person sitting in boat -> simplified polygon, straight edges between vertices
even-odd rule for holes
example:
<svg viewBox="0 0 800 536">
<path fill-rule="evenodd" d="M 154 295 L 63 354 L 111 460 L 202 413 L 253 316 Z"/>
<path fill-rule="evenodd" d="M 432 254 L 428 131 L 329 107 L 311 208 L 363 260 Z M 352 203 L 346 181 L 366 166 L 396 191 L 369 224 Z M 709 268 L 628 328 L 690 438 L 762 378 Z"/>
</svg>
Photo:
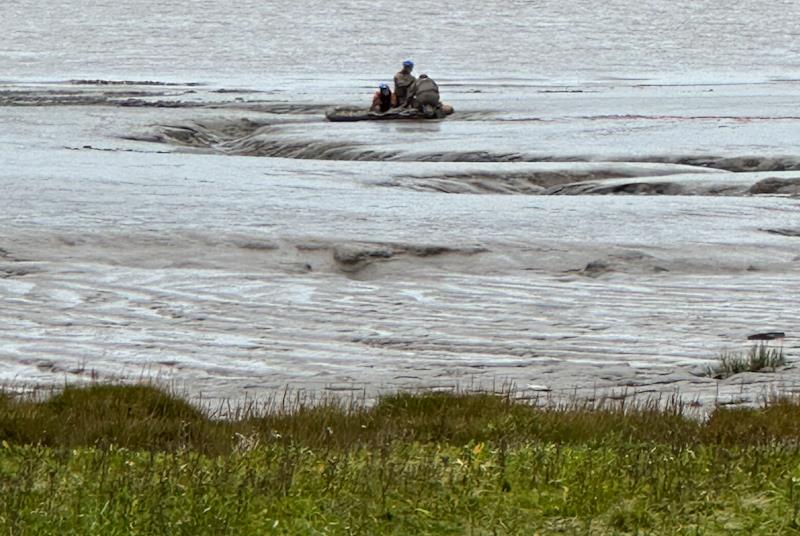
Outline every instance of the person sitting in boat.
<svg viewBox="0 0 800 536">
<path fill-rule="evenodd" d="M 413 84 L 409 90 L 405 105 L 413 107 L 422 112 L 426 111 L 426 107 L 431 112 L 440 106 L 440 98 L 438 86 L 433 79 L 429 78 L 427 74 L 421 74 L 418 80 Z"/>
<path fill-rule="evenodd" d="M 384 113 L 393 108 L 397 107 L 398 104 L 396 94 L 392 92 L 388 84 L 384 83 L 381 83 L 378 90 L 374 93 L 372 105 L 369 111 L 380 113 Z"/>
<path fill-rule="evenodd" d="M 414 67 L 413 61 L 409 60 L 404 60 L 402 68 L 394 77 L 394 91 L 398 103 L 402 105 L 406 102 L 409 88 L 416 82 L 416 78 L 411 74 Z"/>
</svg>

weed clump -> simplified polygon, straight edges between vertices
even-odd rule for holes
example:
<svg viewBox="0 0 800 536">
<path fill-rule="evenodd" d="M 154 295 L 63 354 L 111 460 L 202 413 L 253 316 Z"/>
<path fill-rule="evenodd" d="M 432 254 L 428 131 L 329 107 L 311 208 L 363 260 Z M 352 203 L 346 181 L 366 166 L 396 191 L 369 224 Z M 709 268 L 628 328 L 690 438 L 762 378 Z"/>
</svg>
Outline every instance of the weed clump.
<svg viewBox="0 0 800 536">
<path fill-rule="evenodd" d="M 176 395 L 153 385 L 97 385 L 88 386 L 68 386 L 44 400 L 6 398 L 0 405 L 0 438 L 23 444 L 37 444 L 56 447 L 98 447 L 114 445 L 134 449 L 174 450 L 194 445 L 204 445 L 203 450 L 207 452 L 228 452 L 227 423 L 212 421 L 199 409 Z"/>
<path fill-rule="evenodd" d="M 709 368 L 707 373 L 711 378 L 722 379 L 744 372 L 754 372 L 773 371 L 786 365 L 787 361 L 782 347 L 772 347 L 764 343 L 754 345 L 744 353 L 726 352 L 721 353 L 715 366 Z"/>
</svg>

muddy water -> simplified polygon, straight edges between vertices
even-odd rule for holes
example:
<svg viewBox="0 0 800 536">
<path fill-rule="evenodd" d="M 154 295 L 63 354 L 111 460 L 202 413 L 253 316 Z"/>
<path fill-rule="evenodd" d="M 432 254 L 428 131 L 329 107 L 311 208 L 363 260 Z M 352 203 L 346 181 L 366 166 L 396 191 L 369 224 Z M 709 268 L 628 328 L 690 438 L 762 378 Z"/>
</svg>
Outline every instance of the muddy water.
<svg viewBox="0 0 800 536">
<path fill-rule="evenodd" d="M 478 21 L 466 16 L 475 6 L 440 14 L 427 2 L 414 2 L 415 11 L 435 28 L 419 46 L 399 51 L 390 42 L 408 30 L 395 25 L 390 4 L 365 26 L 366 5 L 193 2 L 194 9 L 154 2 L 96 2 L 77 11 L 67 0 L 57 9 L 18 0 L 1 23 L 0 165 L 0 379 L 18 385 L 155 375 L 207 396 L 242 398 L 288 386 L 318 390 L 364 390 L 504 384 L 547 395 L 619 393 L 684 395 L 702 402 L 752 402 L 772 390 L 793 391 L 799 378 L 793 365 L 777 374 L 743 374 L 721 382 L 703 375 L 720 351 L 745 349 L 752 332 L 783 331 L 790 363 L 798 356 L 796 300 L 800 293 L 800 156 L 795 145 L 800 129 L 789 17 L 772 15 L 773 6 L 750 1 L 729 9 L 698 3 L 606 3 L 602 9 L 579 2 L 500 5 Z M 444 97 L 458 113 L 438 122 L 331 124 L 322 119 L 327 106 L 366 103 L 373 85 L 407 54 L 441 78 Z M 763 14 L 742 24 L 744 8 Z M 42 46 L 44 32 L 60 46 Z"/>
<path fill-rule="evenodd" d="M 41 78 L 126 76 L 209 81 L 270 79 L 272 75 L 306 80 L 341 72 L 356 77 L 385 75 L 404 56 L 413 56 L 420 67 L 440 77 L 525 79 L 588 80 L 628 77 L 691 79 L 717 74 L 744 76 L 791 77 L 800 73 L 800 54 L 795 25 L 800 9 L 794 1 L 743 0 L 732 5 L 708 0 L 614 0 L 599 4 L 591 0 L 494 1 L 467 0 L 448 7 L 432 0 L 413 0 L 402 4 L 386 0 L 331 1 L 245 0 L 234 3 L 211 0 L 184 2 L 98 0 L 90 3 L 70 0 L 43 3 L 31 0 L 10 0 L 5 3 L 0 40 L 0 71 L 3 77 L 37 77 Z"/>
</svg>

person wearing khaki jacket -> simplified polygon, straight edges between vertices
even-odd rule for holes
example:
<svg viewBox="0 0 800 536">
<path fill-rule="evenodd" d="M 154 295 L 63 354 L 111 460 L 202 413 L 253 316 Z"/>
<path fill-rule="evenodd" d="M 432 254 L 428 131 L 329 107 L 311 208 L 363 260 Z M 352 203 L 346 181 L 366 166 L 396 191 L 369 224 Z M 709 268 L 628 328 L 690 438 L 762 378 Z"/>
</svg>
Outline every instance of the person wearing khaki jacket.
<svg viewBox="0 0 800 536">
<path fill-rule="evenodd" d="M 406 103 L 409 88 L 416 82 L 416 78 L 411 74 L 415 64 L 410 60 L 405 60 L 403 63 L 403 67 L 394 77 L 394 91 L 398 104 L 402 106 Z"/>
<path fill-rule="evenodd" d="M 412 106 L 422 111 L 425 106 L 429 106 L 435 108 L 439 106 L 440 102 L 439 88 L 435 81 L 430 78 L 425 74 L 421 74 L 418 80 L 409 89 L 406 101 L 406 106 Z"/>
</svg>

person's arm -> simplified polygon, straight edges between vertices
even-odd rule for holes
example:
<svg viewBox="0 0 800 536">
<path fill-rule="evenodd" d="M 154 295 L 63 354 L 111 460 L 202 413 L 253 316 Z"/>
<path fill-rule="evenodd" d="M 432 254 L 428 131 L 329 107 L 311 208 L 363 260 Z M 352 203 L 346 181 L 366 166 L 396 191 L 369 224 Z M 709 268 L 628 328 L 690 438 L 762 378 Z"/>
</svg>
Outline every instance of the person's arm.
<svg viewBox="0 0 800 536">
<path fill-rule="evenodd" d="M 411 84 L 408 88 L 405 101 L 401 104 L 404 106 L 409 106 L 411 101 L 415 94 L 417 89 L 417 83 L 415 80 L 415 82 Z"/>
<path fill-rule="evenodd" d="M 372 106 L 371 104 L 370 111 L 380 111 L 380 98 L 379 93 L 375 93 L 373 97 Z"/>
</svg>

